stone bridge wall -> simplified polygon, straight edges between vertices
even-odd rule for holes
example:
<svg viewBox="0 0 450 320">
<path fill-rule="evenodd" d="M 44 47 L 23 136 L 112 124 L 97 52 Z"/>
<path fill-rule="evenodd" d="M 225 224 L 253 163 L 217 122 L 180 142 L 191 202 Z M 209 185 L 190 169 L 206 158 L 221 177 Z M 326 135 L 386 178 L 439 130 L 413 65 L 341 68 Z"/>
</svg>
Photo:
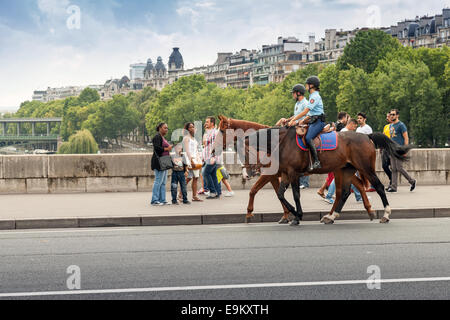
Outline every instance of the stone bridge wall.
<svg viewBox="0 0 450 320">
<path fill-rule="evenodd" d="M 152 154 L 115 154 L 113 155 L 54 155 L 0 156 L 0 194 L 30 194 L 102 192 L 151 192 L 154 176 L 150 166 Z M 420 185 L 444 185 L 450 183 L 449 173 L 450 167 L 450 149 L 415 149 L 410 152 L 411 161 L 404 166 L 412 176 L 417 179 Z M 247 181 L 242 180 L 240 165 L 225 165 L 232 176 L 230 181 L 234 189 L 250 189 L 255 180 Z M 323 182 L 326 175 L 316 175 L 311 177 L 311 187 L 319 187 Z M 380 157 L 377 157 L 377 174 L 385 185 L 387 179 L 381 168 Z M 400 183 L 404 185 L 408 182 L 401 176 Z M 170 188 L 170 177 L 166 187 Z"/>
</svg>

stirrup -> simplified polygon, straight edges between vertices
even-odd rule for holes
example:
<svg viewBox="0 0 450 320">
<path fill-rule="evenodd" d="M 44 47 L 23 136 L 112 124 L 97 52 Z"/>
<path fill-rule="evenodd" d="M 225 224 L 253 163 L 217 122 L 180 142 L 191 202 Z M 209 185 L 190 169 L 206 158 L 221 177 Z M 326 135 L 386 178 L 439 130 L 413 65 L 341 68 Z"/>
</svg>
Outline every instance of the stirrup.
<svg viewBox="0 0 450 320">
<path fill-rule="evenodd" d="M 310 166 L 309 171 L 312 171 L 316 169 L 320 169 L 321 168 L 321 164 L 320 161 L 316 161 L 311 165 Z"/>
</svg>

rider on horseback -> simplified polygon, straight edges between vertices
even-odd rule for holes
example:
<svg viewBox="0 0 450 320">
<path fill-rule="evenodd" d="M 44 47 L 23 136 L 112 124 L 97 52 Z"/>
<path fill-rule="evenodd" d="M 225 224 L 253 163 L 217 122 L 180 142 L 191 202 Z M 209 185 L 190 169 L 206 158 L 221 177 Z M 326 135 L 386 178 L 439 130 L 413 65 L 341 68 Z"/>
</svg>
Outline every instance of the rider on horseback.
<svg viewBox="0 0 450 320">
<path fill-rule="evenodd" d="M 283 118 L 279 120 L 275 126 L 283 126 L 290 122 L 296 116 L 303 112 L 304 110 L 308 105 L 308 100 L 304 97 L 306 92 L 306 88 L 301 84 L 298 84 L 293 87 L 292 92 L 293 99 L 297 102 L 296 103 L 294 111 L 294 116 L 291 117 L 287 119 Z M 305 116 L 302 118 L 298 120 L 302 120 Z"/>
<path fill-rule="evenodd" d="M 320 79 L 316 76 L 312 76 L 307 79 L 306 84 L 306 88 L 310 94 L 309 98 L 309 102 L 305 109 L 301 113 L 296 116 L 289 122 L 289 126 L 293 126 L 296 125 L 297 120 L 301 119 L 306 116 L 308 116 L 299 122 L 299 124 L 308 123 L 310 126 L 305 138 L 307 144 L 310 150 L 314 162 L 309 169 L 310 171 L 321 168 L 321 166 L 313 139 L 322 131 L 325 126 L 325 117 L 322 99 L 319 93 L 320 89 Z"/>
</svg>

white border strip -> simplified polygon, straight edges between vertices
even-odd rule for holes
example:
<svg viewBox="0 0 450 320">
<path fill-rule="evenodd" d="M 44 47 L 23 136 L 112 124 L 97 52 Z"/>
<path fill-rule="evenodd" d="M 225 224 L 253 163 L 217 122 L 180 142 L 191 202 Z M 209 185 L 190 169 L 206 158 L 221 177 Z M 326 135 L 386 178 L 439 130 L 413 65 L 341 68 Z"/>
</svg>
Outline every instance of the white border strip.
<svg viewBox="0 0 450 320">
<path fill-rule="evenodd" d="M 398 283 L 429 282 L 439 282 L 450 281 L 450 277 L 436 277 L 434 278 L 415 278 L 395 279 L 367 280 L 326 281 L 314 282 L 271 283 L 261 284 L 247 284 L 225 285 L 197 286 L 173 287 L 138 288 L 132 289 L 120 289 L 98 290 L 84 290 L 62 291 L 35 292 L 15 293 L 0 293 L 0 298 L 25 297 L 48 296 L 62 296 L 79 295 L 102 294 L 140 293 L 162 292 L 179 291 L 219 290 L 228 289 L 270 288 L 273 287 L 295 287 L 318 286 L 348 285 L 365 284 Z"/>
</svg>

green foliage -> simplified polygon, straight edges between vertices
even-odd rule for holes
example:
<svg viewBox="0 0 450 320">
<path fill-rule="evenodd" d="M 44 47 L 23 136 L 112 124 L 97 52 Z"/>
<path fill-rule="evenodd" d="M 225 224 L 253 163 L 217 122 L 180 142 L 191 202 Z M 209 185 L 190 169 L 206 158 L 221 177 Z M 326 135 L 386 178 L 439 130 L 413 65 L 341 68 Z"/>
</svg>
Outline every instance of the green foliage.
<svg viewBox="0 0 450 320">
<path fill-rule="evenodd" d="M 89 130 L 82 130 L 73 135 L 70 137 L 68 142 L 66 142 L 61 145 L 58 154 L 94 154 L 98 152 L 98 145 L 94 138 Z"/>
<path fill-rule="evenodd" d="M 401 45 L 399 41 L 381 30 L 370 30 L 358 32 L 353 40 L 344 48 L 344 55 L 339 58 L 338 63 L 338 68 L 341 70 L 345 70 L 349 69 L 351 64 L 355 67 L 363 69 L 366 73 L 371 73 L 376 69 L 378 62 L 386 57 L 388 53 L 401 49 Z"/>
<path fill-rule="evenodd" d="M 435 78 L 431 76 L 429 69 L 424 62 L 419 62 L 399 60 L 392 60 L 390 61 L 384 61 L 378 67 L 376 72 L 377 76 L 372 86 L 377 98 L 377 114 L 379 120 L 384 119 L 387 111 L 394 108 L 400 110 L 400 120 L 404 122 L 408 128 L 410 136 L 414 137 L 415 143 L 426 146 L 436 146 L 441 145 L 446 142 L 446 130 L 442 98 Z"/>
<path fill-rule="evenodd" d="M 336 99 L 339 92 L 339 71 L 335 64 L 331 64 L 321 71 L 319 75 L 319 79 L 321 80 L 321 90 L 320 92 L 323 102 L 328 121 L 336 121 L 338 111 Z"/>
<path fill-rule="evenodd" d="M 371 86 L 372 77 L 363 70 L 352 66 L 351 65 L 349 70 L 344 70 L 339 73 L 339 93 L 336 98 L 337 108 L 340 111 L 345 111 L 355 118 L 359 112 L 363 112 L 367 114 L 367 123 L 377 129 L 376 120 L 376 110 L 375 108 L 376 104 L 375 97 L 372 91 Z"/>
<path fill-rule="evenodd" d="M 112 100 L 110 100 L 105 103 L 99 103 L 98 108 L 96 108 L 95 112 L 89 115 L 86 121 L 83 122 L 82 128 L 90 130 L 98 142 L 102 141 L 106 138 L 117 141 L 117 138 L 126 135 L 135 129 L 139 123 L 139 116 L 138 111 L 130 107 L 127 98 L 121 95 L 115 95 Z"/>
<path fill-rule="evenodd" d="M 100 100 L 100 96 L 97 91 L 97 90 L 89 88 L 87 88 L 83 90 L 78 98 L 80 105 L 87 105 L 91 103 L 96 102 Z"/>
</svg>

